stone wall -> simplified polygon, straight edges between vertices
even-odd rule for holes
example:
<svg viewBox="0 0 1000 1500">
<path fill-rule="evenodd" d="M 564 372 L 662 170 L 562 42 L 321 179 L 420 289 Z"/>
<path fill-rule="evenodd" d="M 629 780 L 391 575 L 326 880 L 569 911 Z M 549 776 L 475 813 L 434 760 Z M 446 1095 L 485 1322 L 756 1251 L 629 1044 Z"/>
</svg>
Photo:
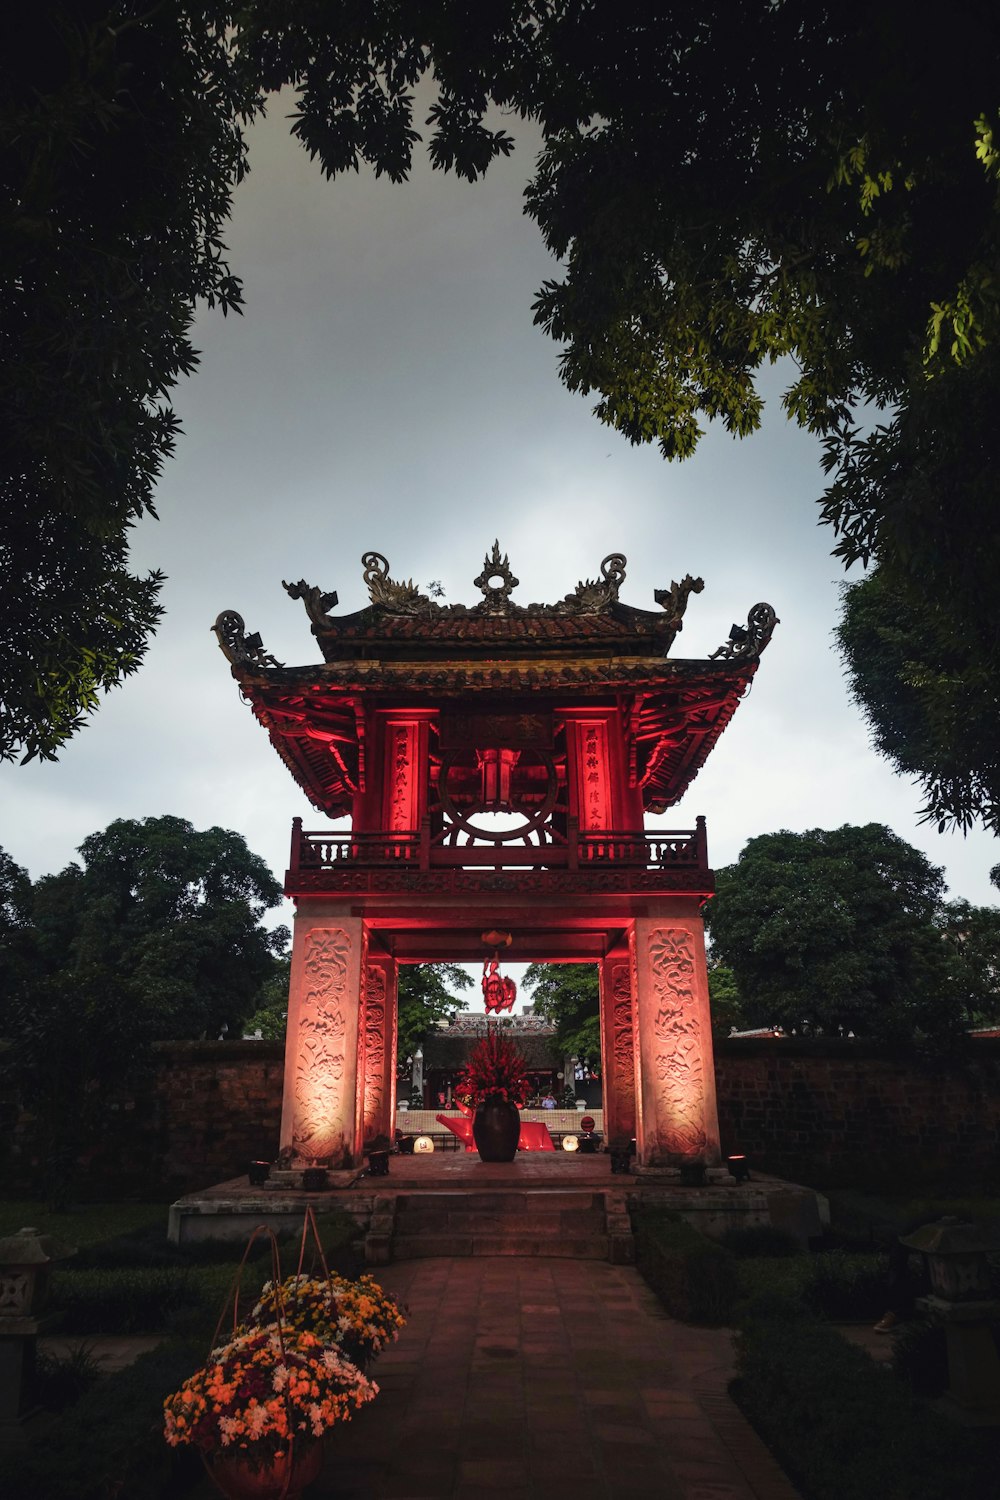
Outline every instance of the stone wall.
<svg viewBox="0 0 1000 1500">
<path fill-rule="evenodd" d="M 282 1042 L 244 1041 L 161 1044 L 158 1048 L 155 1090 L 162 1177 L 200 1186 L 244 1173 L 250 1159 L 272 1160 L 277 1153 L 281 1116 L 284 1046 Z"/>
<path fill-rule="evenodd" d="M 896 1055 L 855 1041 L 783 1039 L 716 1042 L 716 1068 L 722 1151 L 744 1153 L 759 1170 L 819 1186 L 879 1186 L 929 1180 L 985 1184 L 1000 1190 L 1000 1040 L 974 1040 L 960 1060 Z M 99 1185 L 136 1190 L 202 1187 L 243 1173 L 249 1160 L 274 1158 L 279 1134 L 283 1062 L 283 1045 L 270 1042 L 191 1042 L 158 1045 L 153 1076 L 107 1100 L 104 1136 L 81 1162 L 81 1176 Z M 31 1115 L 21 1112 L 8 1162 L 15 1180 L 27 1179 L 41 1167 L 31 1148 Z"/>
<path fill-rule="evenodd" d="M 742 1152 L 763 1170 L 790 1179 L 828 1186 L 872 1186 L 930 1180 L 1000 1185 L 1000 1042 L 992 1038 L 970 1041 L 960 1058 L 907 1055 L 855 1041 L 784 1039 L 717 1041 L 715 1051 L 721 1139 L 725 1153 Z"/>
</svg>

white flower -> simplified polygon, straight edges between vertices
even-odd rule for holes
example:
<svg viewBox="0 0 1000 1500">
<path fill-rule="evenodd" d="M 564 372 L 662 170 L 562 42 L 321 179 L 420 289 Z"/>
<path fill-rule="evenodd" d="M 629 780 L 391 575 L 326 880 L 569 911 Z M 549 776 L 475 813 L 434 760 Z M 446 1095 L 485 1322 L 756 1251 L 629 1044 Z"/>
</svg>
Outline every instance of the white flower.
<svg viewBox="0 0 1000 1500">
<path fill-rule="evenodd" d="M 229 1445 L 237 1433 L 239 1423 L 235 1419 L 225 1416 L 220 1416 L 219 1421 L 219 1426 L 222 1437 L 223 1446 Z"/>
</svg>

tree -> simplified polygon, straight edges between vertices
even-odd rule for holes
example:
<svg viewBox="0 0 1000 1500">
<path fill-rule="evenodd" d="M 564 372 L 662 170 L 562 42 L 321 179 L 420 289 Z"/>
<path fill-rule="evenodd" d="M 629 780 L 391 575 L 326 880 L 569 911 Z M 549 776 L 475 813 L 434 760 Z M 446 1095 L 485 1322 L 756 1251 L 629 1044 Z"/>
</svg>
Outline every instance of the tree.
<svg viewBox="0 0 1000 1500">
<path fill-rule="evenodd" d="M 197 302 L 238 309 L 241 291 L 222 257 L 220 230 L 246 162 L 241 120 L 252 112 L 256 99 L 232 65 L 232 7 L 210 1 L 150 5 L 122 0 L 44 0 L 10 17 L 0 67 L 0 181 L 4 206 L 0 220 L 0 410 L 0 491 L 4 520 L 0 541 L 0 634 L 6 668 L 0 694 L 0 756 L 53 757 L 105 691 L 138 667 L 159 616 L 160 573 L 136 576 L 128 568 L 128 530 L 153 508 L 152 489 L 179 427 L 166 399 L 169 389 L 198 362 L 187 335 Z"/>
<path fill-rule="evenodd" d="M 27 871 L 19 865 L 0 847 L 0 996 L 10 996 L 17 992 L 26 981 L 30 971 L 33 943 L 31 920 L 31 883 Z M 0 1025 L 0 1036 L 4 1031 Z"/>
<path fill-rule="evenodd" d="M 1000 1023 L 1000 909 L 993 907 L 977 907 L 964 900 L 946 902 L 938 916 L 937 922 L 949 954 L 949 982 L 955 1001 L 970 1026 L 989 1027 Z"/>
<path fill-rule="evenodd" d="M 727 1037 L 732 1031 L 745 1028 L 747 1024 L 741 996 L 732 969 L 721 962 L 713 961 L 708 964 L 708 980 L 712 1029 L 716 1036 Z"/>
<path fill-rule="evenodd" d="M 563 1054 L 599 1063 L 601 1056 L 599 971 L 595 964 L 534 963 L 526 971 L 524 985 L 532 991 L 534 1013 L 554 1023 L 556 1027 L 556 1041 Z"/>
<path fill-rule="evenodd" d="M 748 1024 L 835 1033 L 840 1032 L 903 1042 L 918 1033 L 945 1039 L 968 1023 L 969 1015 L 956 982 L 954 947 L 941 940 L 943 871 L 881 824 L 800 833 L 782 831 L 749 840 L 736 864 L 717 872 L 717 894 L 707 913 L 713 955 L 733 970 Z"/>
<path fill-rule="evenodd" d="M 262 1040 L 282 1041 L 286 1035 L 291 963 L 290 955 L 273 957 L 271 973 L 263 983 L 256 997 L 256 1008 L 244 1024 L 244 1034 L 250 1038 L 259 1035 Z"/>
<path fill-rule="evenodd" d="M 458 1011 L 467 1009 L 467 1001 L 453 993 L 452 989 L 466 989 L 472 986 L 473 980 L 465 969 L 454 963 L 400 965 L 398 983 L 397 1055 L 401 1063 L 412 1057 L 431 1031 L 443 1022 L 452 1020 Z"/>
<path fill-rule="evenodd" d="M 117 821 L 79 846 L 83 862 L 37 882 L 32 891 L 31 918 L 33 962 L 24 984 L 3 996 L 0 1032 L 11 1040 L 11 1064 L 24 1098 L 37 1115 L 42 1147 L 53 1181 L 67 1180 L 78 1152 L 102 1117 L 107 1091 L 145 1062 L 151 1042 L 238 1033 L 288 939 L 287 928 L 263 929 L 260 918 L 281 901 L 281 889 L 260 858 L 250 852 L 241 836 L 216 827 L 200 832 L 178 817 Z"/>
<path fill-rule="evenodd" d="M 915 599 L 905 586 L 893 586 L 890 571 L 879 568 L 865 580 L 845 588 L 838 638 L 848 669 L 851 692 L 868 721 L 875 747 L 899 772 L 921 780 L 928 799 L 924 818 L 937 820 L 941 831 L 951 822 L 967 830 L 976 819 L 1000 835 L 1000 726 L 997 715 L 996 667 L 990 665 L 993 648 L 986 637 L 997 632 L 991 610 L 980 609 L 978 626 L 955 631 L 955 610 L 942 609 L 925 597 Z"/>
<path fill-rule="evenodd" d="M 25 13 L 5 50 L 8 114 L 0 152 L 14 208 L 7 283 L 12 288 L 8 372 L 19 427 L 9 481 L 26 525 L 45 518 L 56 540 L 25 601 L 14 595 L 18 670 L 12 676 L 7 744 L 51 754 L 103 685 L 135 665 L 150 627 L 155 591 L 115 614 L 123 637 L 86 641 L 87 609 L 60 634 L 52 622 L 66 516 L 89 528 L 88 554 L 121 542 L 174 435 L 165 392 L 194 359 L 185 337 L 195 299 L 237 307 L 240 289 L 222 261 L 218 230 L 245 164 L 242 125 L 282 86 L 297 91 L 292 129 L 330 178 L 365 163 L 396 181 L 406 178 L 416 141 L 412 91 L 422 79 L 436 84 L 427 148 L 433 165 L 474 180 L 513 142 L 484 122 L 490 105 L 537 121 L 544 142 L 526 203 L 563 270 L 540 290 L 534 318 L 562 346 L 561 377 L 571 390 L 598 395 L 596 414 L 635 442 L 657 442 L 668 458 L 691 453 L 707 420 L 745 436 L 761 422 L 760 367 L 785 357 L 795 372 L 782 400 L 789 416 L 823 438 L 831 481 L 820 516 L 836 530 L 838 556 L 878 565 L 892 589 L 926 590 L 955 642 L 967 608 L 953 581 L 977 577 L 975 550 L 996 551 L 992 405 L 1000 314 L 995 77 L 1000 59 L 1000 16 L 983 0 L 968 0 L 947 18 L 892 0 L 808 4 L 752 0 L 622 7 L 611 0 L 505 0 L 490 6 L 360 4 L 318 7 L 301 0 L 254 0 L 238 9 L 200 0 L 142 10 L 126 0 L 91 0 L 78 26 L 55 4 Z M 973 785 L 953 802 L 921 766 L 939 822 L 981 816 Z M 33 670 L 48 634 L 64 641 L 53 676 Z M 995 637 L 973 665 L 984 676 L 998 667 Z M 104 602 L 125 586 L 112 556 Z"/>
</svg>

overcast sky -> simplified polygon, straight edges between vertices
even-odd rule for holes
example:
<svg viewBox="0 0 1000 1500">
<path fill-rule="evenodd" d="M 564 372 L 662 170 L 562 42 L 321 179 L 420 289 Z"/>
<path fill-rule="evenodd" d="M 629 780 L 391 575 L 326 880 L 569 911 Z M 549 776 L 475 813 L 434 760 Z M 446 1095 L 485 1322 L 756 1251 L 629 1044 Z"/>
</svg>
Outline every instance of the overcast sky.
<svg viewBox="0 0 1000 1500">
<path fill-rule="evenodd" d="M 554 602 L 617 550 L 629 558 L 623 602 L 654 609 L 653 591 L 690 572 L 705 578 L 705 593 L 692 598 L 673 656 L 704 658 L 759 599 L 772 603 L 781 620 L 749 694 L 684 800 L 658 826 L 685 828 L 706 814 L 712 864 L 733 862 L 749 837 L 772 831 L 883 821 L 945 868 L 952 896 L 994 902 L 987 872 L 1000 856 L 986 833 L 944 837 L 918 822 L 920 792 L 875 755 L 848 695 L 832 638 L 842 569 L 830 558 L 831 533 L 815 523 L 821 485 L 817 443 L 782 419 L 778 371 L 765 380 L 770 402 L 763 431 L 742 443 L 712 429 L 693 459 L 673 466 L 598 424 L 586 399 L 569 395 L 557 380 L 557 346 L 532 325 L 530 307 L 539 284 L 556 271 L 520 201 L 533 156 L 530 142 L 473 186 L 430 172 L 422 159 L 405 187 L 364 175 L 329 184 L 292 139 L 279 107 L 252 135 L 250 176 L 238 191 L 228 244 L 247 296 L 244 318 L 204 313 L 195 330 L 201 370 L 175 393 L 185 432 L 157 490 L 158 522 L 143 522 L 136 535 L 134 562 L 166 571 L 165 619 L 141 671 L 113 695 L 55 763 L 0 768 L 1 844 L 34 878 L 65 866 L 84 837 L 116 819 L 170 814 L 238 830 L 280 877 L 285 869 L 291 818 L 322 826 L 241 700 L 209 627 L 222 608 L 236 609 L 282 663 L 296 666 L 320 660 L 304 609 L 282 592 L 283 577 L 337 590 L 345 613 L 368 603 L 359 558 L 369 548 L 386 554 L 395 578 L 441 579 L 449 602 L 476 603 L 473 581 L 495 536 L 521 583 L 514 600 Z"/>
</svg>

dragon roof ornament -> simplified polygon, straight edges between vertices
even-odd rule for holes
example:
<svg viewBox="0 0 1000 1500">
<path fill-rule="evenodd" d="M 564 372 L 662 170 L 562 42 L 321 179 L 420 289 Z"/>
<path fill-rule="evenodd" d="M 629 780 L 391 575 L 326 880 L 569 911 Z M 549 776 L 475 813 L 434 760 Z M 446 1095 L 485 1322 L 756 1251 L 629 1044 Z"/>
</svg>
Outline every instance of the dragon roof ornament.
<svg viewBox="0 0 1000 1500">
<path fill-rule="evenodd" d="M 683 620 L 691 595 L 703 592 L 705 580 L 690 574 L 653 593 L 658 612 L 622 603 L 618 597 L 626 576 L 626 555 L 614 551 L 602 559 L 599 577 L 582 579 L 573 591 L 551 604 L 518 604 L 511 598 L 519 582 L 496 538 L 474 583 L 483 596 L 475 605 L 439 602 L 440 587 L 431 584 L 425 593 L 411 580 L 393 579 L 388 559 L 376 550 L 363 553 L 361 561 L 370 604 L 360 611 L 334 616 L 330 612 L 338 603 L 337 591 L 325 591 L 303 580 L 282 583 L 289 596 L 302 601 L 327 662 L 347 660 L 352 653 L 364 655 L 366 642 L 378 640 L 393 659 L 398 643 L 426 641 L 435 656 L 457 648 L 485 658 L 502 639 L 521 652 L 557 651 L 562 643 L 577 656 L 586 643 L 601 642 L 606 649 L 616 649 L 619 641 L 634 656 L 641 642 L 650 657 L 666 656 Z M 778 621 L 772 606 L 761 602 L 751 609 L 746 627 L 734 624 L 728 640 L 708 659 L 742 661 L 761 655 Z M 256 672 L 280 665 L 264 651 L 259 636 L 246 637 L 242 618 L 231 610 L 220 615 L 214 627 L 222 648 L 233 667 Z"/>
<path fill-rule="evenodd" d="M 264 651 L 262 639 L 258 632 L 247 637 L 243 617 L 236 611 L 228 610 L 220 613 L 212 627 L 221 648 L 231 665 L 253 669 L 283 669 L 283 664 Z"/>
<path fill-rule="evenodd" d="M 579 615 L 606 613 L 619 602 L 619 591 L 625 579 L 627 559 L 623 553 L 610 553 L 601 561 L 599 578 L 580 580 L 575 589 L 553 604 L 518 605 L 510 598 L 519 581 L 511 569 L 508 554 L 502 554 L 496 539 L 474 584 L 484 596 L 481 602 L 473 606 L 443 604 L 421 591 L 411 579 L 401 582 L 390 577 L 390 564 L 384 555 L 373 550 L 362 554 L 363 577 L 372 606 L 392 615 L 419 615 L 439 612 L 487 614 L 540 613 Z M 333 622 L 327 610 L 338 602 L 337 592 L 325 593 L 301 579 L 296 584 L 282 583 L 286 591 L 293 599 L 301 599 L 314 625 L 328 628 Z M 674 582 L 669 590 L 656 590 L 655 599 L 667 610 L 678 629 L 691 592 L 701 592 L 704 580 L 687 575 L 680 584 Z"/>
</svg>

